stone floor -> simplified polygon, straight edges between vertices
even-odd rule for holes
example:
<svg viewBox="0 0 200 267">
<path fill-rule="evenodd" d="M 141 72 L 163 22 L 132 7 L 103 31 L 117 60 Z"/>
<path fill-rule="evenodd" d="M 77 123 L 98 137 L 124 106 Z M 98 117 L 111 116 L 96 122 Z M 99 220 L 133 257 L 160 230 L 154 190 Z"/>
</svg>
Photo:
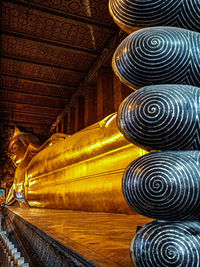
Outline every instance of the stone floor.
<svg viewBox="0 0 200 267">
<path fill-rule="evenodd" d="M 153 220 L 137 215 L 113 214 L 75 211 L 29 208 L 25 209 L 14 207 L 9 207 L 10 210 L 40 229 L 64 245 L 82 256 L 98 266 L 123 266 L 127 267 L 132 266 L 129 254 L 129 249 L 130 243 L 136 232 L 137 226 L 141 226 Z"/>
</svg>

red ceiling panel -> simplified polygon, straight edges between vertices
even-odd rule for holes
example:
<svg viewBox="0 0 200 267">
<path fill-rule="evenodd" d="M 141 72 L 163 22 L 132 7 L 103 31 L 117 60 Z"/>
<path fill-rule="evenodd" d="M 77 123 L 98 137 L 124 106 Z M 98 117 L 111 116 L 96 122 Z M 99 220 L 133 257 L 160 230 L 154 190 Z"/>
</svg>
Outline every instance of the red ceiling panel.
<svg viewBox="0 0 200 267">
<path fill-rule="evenodd" d="M 2 35 L 2 49 L 3 55 L 7 56 L 11 56 L 32 60 L 38 62 L 45 63 L 51 65 L 56 65 L 62 67 L 71 68 L 77 71 L 87 71 L 92 62 L 95 58 L 95 56 L 90 54 L 85 53 L 80 51 L 75 51 L 71 50 L 61 47 L 56 47 L 52 45 L 42 43 L 22 38 L 17 38 L 12 36 L 6 35 Z"/>
<path fill-rule="evenodd" d="M 32 81 L 6 76 L 2 76 L 2 88 L 12 89 L 12 90 L 28 92 L 50 96 L 54 96 L 61 97 L 68 99 L 75 90 L 75 88 L 74 87 L 70 87 L 44 83 Z"/>
<path fill-rule="evenodd" d="M 31 77 L 42 80 L 47 80 L 52 82 L 56 82 L 64 84 L 73 84 L 75 87 L 80 82 L 83 77 L 83 73 L 75 72 L 67 70 L 62 70 L 54 68 L 41 65 L 32 64 L 30 63 L 17 61 L 3 58 L 1 61 L 1 69 L 3 73 L 7 73 L 15 75 L 20 75 L 24 77 Z"/>
<path fill-rule="evenodd" d="M 16 112 L 7 111 L 3 111 L 2 113 L 1 111 L 2 116 L 0 120 L 1 121 L 8 120 L 17 123 L 31 121 L 33 121 L 39 124 L 39 123 L 44 125 L 45 124 L 49 125 L 50 124 L 52 123 L 54 118 L 48 117 L 43 116 L 43 117 L 31 114 Z"/>
<path fill-rule="evenodd" d="M 19 116 L 14 118 L 11 123 L 18 122 L 21 126 L 26 114 L 29 121 L 26 123 L 32 123 L 38 127 L 41 121 L 41 126 L 44 116 L 52 117 L 54 121 L 62 110 L 67 110 L 65 104 L 69 103 L 72 96 L 81 90 L 84 91 L 91 82 L 96 83 L 96 73 L 105 62 L 105 55 L 109 54 L 112 47 L 116 45 L 119 35 L 117 34 L 116 27 L 108 11 L 108 0 L 34 0 L 30 1 L 26 0 L 3 0 L 1 5 L 2 9 L 2 25 L 1 74 L 1 87 L 0 102 L 1 118 L 3 113 L 7 112 Z M 48 120 L 50 129 L 52 121 Z M 8 115 L 8 124 L 11 119 Z M 35 113 L 35 116 L 27 116 Z M 92 81 L 91 77 L 95 77 Z"/>
<path fill-rule="evenodd" d="M 31 2 L 39 5 L 45 7 L 50 8 L 57 11 L 61 11 L 65 13 L 73 15 L 78 16 L 92 20 L 97 20 L 95 21 L 101 22 L 103 21 L 110 24 L 111 23 L 114 25 L 112 18 L 109 13 L 108 8 L 108 0 L 69 0 L 38 0 L 32 0 Z M 22 1 L 26 3 L 28 2 L 26 1 Z"/>
<path fill-rule="evenodd" d="M 52 116 L 53 118 L 58 115 L 61 110 L 60 108 L 52 108 L 40 106 L 33 105 L 27 104 L 25 104 L 14 102 L 4 100 L 0 100 L 0 110 L 3 111 L 13 110 L 13 112 L 18 111 L 25 112 L 29 114 L 33 113 L 34 114 L 42 114 L 46 116 L 47 115 Z M 30 122 L 31 124 L 31 121 Z"/>
<path fill-rule="evenodd" d="M 64 107 L 64 106 L 67 102 L 65 99 L 53 97 L 49 97 L 38 95 L 31 95 L 27 93 L 21 93 L 13 91 L 6 90 L 2 89 L 0 92 L 0 98 L 3 99 L 7 100 L 16 101 L 20 103 L 24 103 L 38 105 L 49 107 Z"/>
<path fill-rule="evenodd" d="M 76 47 L 88 49 L 95 52 L 101 50 L 109 38 L 113 31 L 112 29 L 99 27 L 99 26 L 79 22 L 54 15 L 37 10 L 25 8 L 25 7 L 13 4 L 14 3 L 3 2 L 2 7 L 2 12 L 3 16 L 2 25 L 3 30 L 7 31 L 11 31 L 21 33 L 32 36 L 64 43 Z"/>
</svg>

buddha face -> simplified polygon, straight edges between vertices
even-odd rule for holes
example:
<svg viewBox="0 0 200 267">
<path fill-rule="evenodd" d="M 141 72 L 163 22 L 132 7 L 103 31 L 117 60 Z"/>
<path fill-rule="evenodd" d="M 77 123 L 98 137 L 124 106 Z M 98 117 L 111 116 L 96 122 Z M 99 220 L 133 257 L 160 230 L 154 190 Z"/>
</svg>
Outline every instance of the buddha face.
<svg viewBox="0 0 200 267">
<path fill-rule="evenodd" d="M 15 165 L 18 166 L 19 164 L 22 160 L 23 159 L 27 148 L 19 138 L 15 139 L 17 140 L 14 140 L 12 145 L 10 149 L 11 158 Z"/>
</svg>

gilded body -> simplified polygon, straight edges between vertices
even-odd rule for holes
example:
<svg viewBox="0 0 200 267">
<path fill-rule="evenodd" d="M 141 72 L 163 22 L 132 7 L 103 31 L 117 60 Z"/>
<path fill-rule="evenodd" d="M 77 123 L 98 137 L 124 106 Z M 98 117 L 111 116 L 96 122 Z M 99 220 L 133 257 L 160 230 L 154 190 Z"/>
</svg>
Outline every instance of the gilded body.
<svg viewBox="0 0 200 267">
<path fill-rule="evenodd" d="M 125 169 L 132 161 L 145 153 L 143 150 L 134 145 L 129 143 L 119 131 L 117 127 L 116 118 L 116 113 L 109 116 L 103 120 L 70 136 L 64 135 L 60 138 L 53 136 L 41 147 L 33 149 L 34 145 L 26 151 L 22 162 L 27 162 L 26 168 L 21 162 L 16 173 L 21 171 L 20 184 L 17 176 L 14 182 L 14 195 L 18 197 L 18 201 L 20 196 L 22 201 L 26 201 L 32 207 L 37 207 L 78 210 L 95 211 L 122 213 L 134 213 L 128 205 L 122 193 L 122 179 Z"/>
</svg>

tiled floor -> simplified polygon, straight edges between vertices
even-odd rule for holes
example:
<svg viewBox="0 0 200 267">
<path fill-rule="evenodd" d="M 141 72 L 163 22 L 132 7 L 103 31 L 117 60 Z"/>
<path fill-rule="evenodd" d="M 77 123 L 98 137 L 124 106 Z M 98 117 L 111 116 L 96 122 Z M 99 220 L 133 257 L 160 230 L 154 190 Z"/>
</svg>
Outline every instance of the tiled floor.
<svg viewBox="0 0 200 267">
<path fill-rule="evenodd" d="M 9 209 L 57 240 L 66 246 L 99 266 L 123 266 L 127 267 L 132 266 L 129 254 L 129 249 L 130 243 L 136 232 L 137 225 L 143 225 L 153 220 L 149 219 L 137 214 L 135 215 L 115 214 L 74 211 L 68 211 L 29 208 L 25 209 L 14 207 L 9 207 Z"/>
</svg>

